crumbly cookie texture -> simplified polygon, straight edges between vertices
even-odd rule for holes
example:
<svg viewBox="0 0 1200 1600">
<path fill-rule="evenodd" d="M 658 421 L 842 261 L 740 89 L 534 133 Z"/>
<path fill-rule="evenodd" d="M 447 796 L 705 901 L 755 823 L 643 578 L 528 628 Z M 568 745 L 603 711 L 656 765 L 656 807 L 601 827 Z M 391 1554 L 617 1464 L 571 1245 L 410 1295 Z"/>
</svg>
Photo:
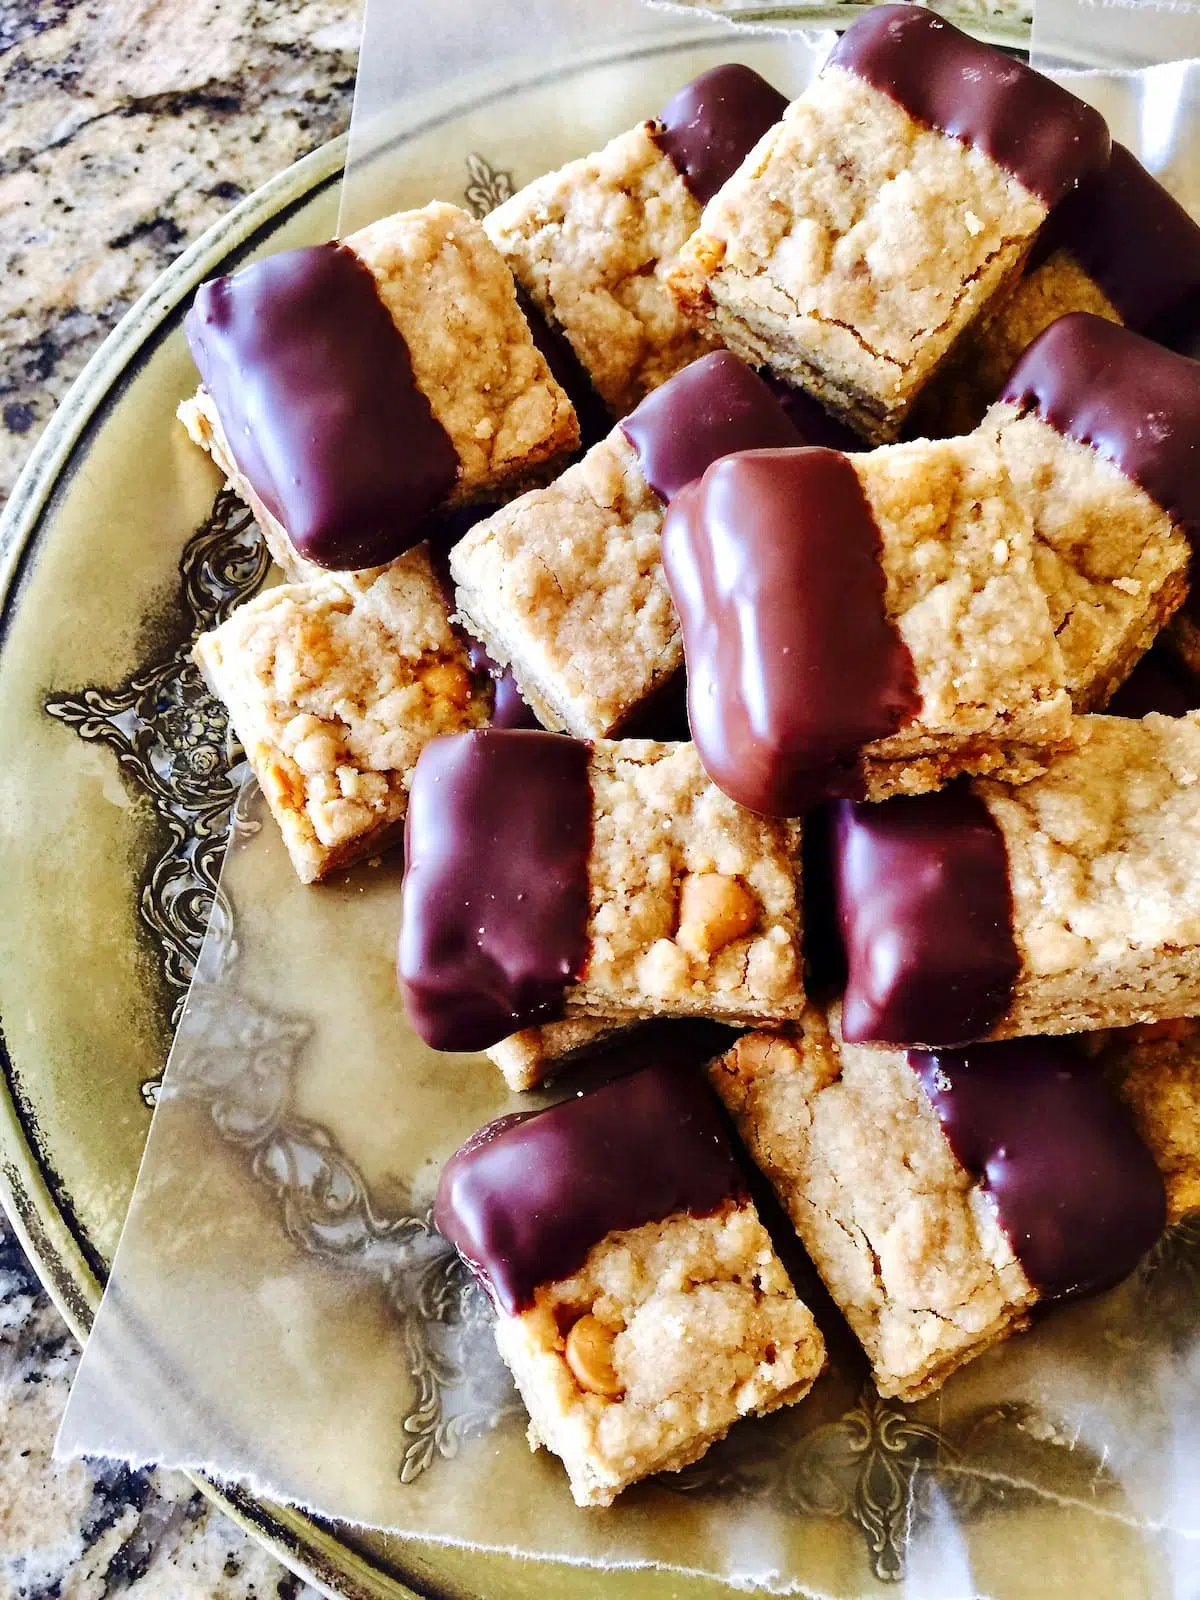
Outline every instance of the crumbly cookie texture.
<svg viewBox="0 0 1200 1600">
<path fill-rule="evenodd" d="M 1129 1110 L 1141 1136 L 1162 1172 L 1167 1196 L 1168 1221 L 1173 1223 L 1200 1210 L 1200 1020 L 1177 1019 L 1116 1032 L 1108 1037 L 1100 1055 L 1108 1078 Z"/>
<path fill-rule="evenodd" d="M 371 270 L 379 295 L 408 347 L 416 382 L 459 457 L 458 481 L 450 505 L 482 499 L 577 446 L 580 434 L 571 402 L 550 372 L 519 307 L 511 274 L 478 222 L 457 207 L 439 202 L 382 219 L 341 241 Z M 209 396 L 202 390 L 179 411 L 190 435 L 213 455 L 232 486 L 253 508 L 275 557 L 290 578 L 308 577 L 321 570 L 294 551 L 283 527 L 267 515 L 239 473 Z"/>
<path fill-rule="evenodd" d="M 527 1091 L 549 1082 L 552 1078 L 629 1025 L 626 1021 L 588 1017 L 573 1017 L 521 1030 L 487 1049 L 486 1053 L 500 1070 L 508 1087 L 517 1092 Z"/>
<path fill-rule="evenodd" d="M 588 866 L 591 898 L 588 965 L 579 981 L 566 992 L 568 1011 L 609 1018 L 663 1015 L 701 1015 L 731 1022 L 796 1018 L 803 1012 L 799 824 L 758 816 L 737 806 L 705 776 L 693 745 L 632 740 L 595 745 L 590 766 L 593 800 L 593 842 Z"/>
<path fill-rule="evenodd" d="M 845 69 L 829 65 L 812 83 L 709 205 L 667 280 L 690 317 L 753 365 L 770 367 L 790 383 L 808 389 L 873 443 L 893 439 L 916 396 L 967 326 L 1019 271 L 1033 237 L 1047 215 L 1045 205 L 980 151 L 915 121 L 897 102 Z"/>
<path fill-rule="evenodd" d="M 658 149 L 648 122 L 615 138 L 604 149 L 535 180 L 484 218 L 483 227 L 526 292 L 551 323 L 562 330 L 599 393 L 617 417 L 626 414 L 649 392 L 706 351 L 708 343 L 684 318 L 663 280 L 679 251 L 699 222 L 701 209 L 670 160 Z"/>
<path fill-rule="evenodd" d="M 937 437 L 965 433 L 975 428 L 1000 393 L 1012 368 L 1034 339 L 1060 317 L 1079 310 L 1120 323 L 1123 319 L 1101 288 L 1066 249 L 1059 249 L 1021 279 L 1010 293 L 999 296 L 963 336 L 953 352 L 919 398 L 911 419 L 911 429 Z"/>
<path fill-rule="evenodd" d="M 663 504 L 645 482 L 634 449 L 618 427 L 549 487 L 530 491 L 473 528 L 452 550 L 449 561 L 460 615 L 497 661 L 511 666 L 522 693 L 545 727 L 587 738 L 602 738 L 617 730 L 642 701 L 677 670 L 684 660 L 679 628 L 660 561 Z"/>
<path fill-rule="evenodd" d="M 538 1288 L 531 1310 L 497 1320 L 496 1340 L 530 1414 L 530 1446 L 544 1446 L 562 1459 L 579 1506 L 607 1506 L 624 1487 L 654 1472 L 678 1470 L 696 1460 L 742 1416 L 765 1413 L 803 1397 L 825 1365 L 824 1343 L 809 1311 L 797 1297 L 752 1204 L 731 1203 L 709 1218 L 682 1214 L 609 1236 L 592 1248 L 578 1273 Z"/>
<path fill-rule="evenodd" d="M 876 799 L 935 788 L 957 773 L 1004 773 L 1017 781 L 1043 770 L 1049 754 L 1069 737 L 1070 713 L 1062 660 L 1036 570 L 1032 525 L 991 440 L 977 437 L 899 444 L 850 457 L 880 532 L 887 612 L 912 657 L 921 706 L 916 718 L 893 735 L 867 745 L 862 756 L 867 798 Z"/>
<path fill-rule="evenodd" d="M 868 1355 L 880 1394 L 911 1401 L 933 1392 L 962 1364 L 1025 1324 L 1037 1295 L 1001 1229 L 992 1203 L 953 1155 L 935 1113 L 901 1052 L 845 1045 L 814 1009 L 799 1027 L 782 1034 L 748 1033 L 710 1067 L 710 1078 L 756 1162 L 775 1188 L 823 1280 Z"/>
<path fill-rule="evenodd" d="M 999 403 L 990 408 L 977 436 L 991 435 L 1012 478 L 1013 488 L 1033 522 L 1037 576 L 1047 598 L 1066 673 L 1067 685 L 1077 712 L 1102 709 L 1185 598 L 1188 580 L 1189 544 L 1186 535 L 1141 487 L 1093 448 L 1063 435 L 1035 414 L 1023 415 L 1011 404 Z"/>
<path fill-rule="evenodd" d="M 1004 836 L 1012 895 L 1014 936 L 1021 965 L 1012 1003 L 992 1036 L 1074 1033 L 1200 1014 L 1200 712 L 1175 719 L 1152 713 L 1140 721 L 1094 716 L 1076 720 L 1074 747 L 1056 758 L 1044 776 L 1019 787 L 979 779 L 975 785 Z"/>
<path fill-rule="evenodd" d="M 299 877 L 308 884 L 392 843 L 401 832 L 413 766 L 428 739 L 487 723 L 487 697 L 475 690 L 463 646 L 454 635 L 425 549 L 418 548 L 375 576 L 327 575 L 311 582 L 273 588 L 240 607 L 228 621 L 196 641 L 195 658 L 211 688 L 221 698 L 279 826 Z"/>
</svg>

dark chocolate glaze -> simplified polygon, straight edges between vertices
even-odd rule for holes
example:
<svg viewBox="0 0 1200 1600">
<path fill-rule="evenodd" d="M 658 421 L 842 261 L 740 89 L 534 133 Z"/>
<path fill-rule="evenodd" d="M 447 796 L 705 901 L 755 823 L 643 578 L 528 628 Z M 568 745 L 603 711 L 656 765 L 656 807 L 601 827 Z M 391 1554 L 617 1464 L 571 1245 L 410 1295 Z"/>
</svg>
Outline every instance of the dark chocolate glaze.
<svg viewBox="0 0 1200 1600">
<path fill-rule="evenodd" d="M 1100 113 L 1031 68 L 956 29 L 937 14 L 914 4 L 878 5 L 846 31 L 827 61 L 860 77 L 904 107 L 914 119 L 982 151 L 1051 209 L 1090 174 L 1102 172 L 1109 159 L 1110 135 Z"/>
<path fill-rule="evenodd" d="M 1200 708 L 1200 681 L 1162 645 L 1156 645 L 1141 660 L 1106 708 L 1107 714 L 1136 719 L 1155 712 L 1175 717 Z"/>
<path fill-rule="evenodd" d="M 685 86 L 669 101 L 652 128 L 656 143 L 676 168 L 690 192 L 703 206 L 729 180 L 761 136 L 781 118 L 788 104 L 787 99 L 749 67 L 736 63 L 728 63 L 707 71 Z"/>
<path fill-rule="evenodd" d="M 421 540 L 423 519 L 453 488 L 460 468 L 453 444 L 415 383 L 408 347 L 380 298 L 371 272 L 347 247 L 332 243 L 279 253 L 201 287 L 185 321 L 186 335 L 204 384 L 213 399 L 237 466 L 302 555 L 326 568 L 353 569 L 388 563 Z"/>
<path fill-rule="evenodd" d="M 1163 1179 L 1150 1153 L 1097 1067 L 1063 1041 L 1032 1038 L 971 1046 L 961 1051 L 909 1052 L 908 1059 L 937 1114 L 956 1157 L 994 1199 L 999 1221 L 1027 1276 L 1044 1298 L 1098 1291 L 1123 1280 L 1162 1233 L 1167 1218 Z"/>
<path fill-rule="evenodd" d="M 846 453 L 863 452 L 873 447 L 846 424 L 828 412 L 812 394 L 789 383 L 766 368 L 759 370 L 759 375 L 771 390 L 797 431 L 803 444 L 830 448 Z"/>
<path fill-rule="evenodd" d="M 984 1037 L 1008 1009 L 1020 965 L 1012 930 L 1012 907 L 1006 850 L 1001 832 L 984 803 L 963 783 L 937 793 L 893 799 L 873 805 L 844 802 L 833 808 L 831 841 L 835 900 L 848 971 L 843 1007 L 843 1036 L 852 1043 L 953 1045 Z"/>
<path fill-rule="evenodd" d="M 1105 319 L 1074 312 L 1053 322 L 1025 351 L 1011 373 L 999 399 L 1026 411 L 1033 411 L 1062 434 L 1094 448 L 1138 484 L 1194 538 L 1200 534 L 1200 362 L 1178 354 Z"/>
<path fill-rule="evenodd" d="M 692 363 L 654 391 L 619 425 L 636 453 L 643 476 L 659 498 L 668 503 L 678 491 L 702 475 L 710 465 L 724 455 L 751 449 L 795 446 L 806 443 L 766 383 L 729 351 L 716 351 Z"/>
<path fill-rule="evenodd" d="M 420 1036 L 438 1050 L 483 1049 L 519 1028 L 560 1016 L 566 986 L 582 972 L 588 956 L 588 873 L 592 808 L 587 744 L 552 733 L 493 729 L 437 738 L 424 748 L 413 775 L 406 829 L 406 871 L 398 972 L 410 1020 Z"/>
<path fill-rule="evenodd" d="M 499 728 L 540 728 L 537 717 L 522 696 L 511 667 L 497 664 L 484 644 L 451 616 L 450 627 L 466 652 L 470 669 L 476 679 L 489 679 L 492 695 L 490 725 Z M 428 545 L 431 565 L 437 578 L 448 612 L 454 613 L 456 602 L 455 591 L 449 568 L 449 550 L 477 523 L 499 508 L 493 505 L 483 505 L 443 514 L 434 521 L 430 531 Z"/>
<path fill-rule="evenodd" d="M 878 528 L 849 459 L 828 449 L 758 450 L 723 458 L 673 500 L 662 535 L 663 566 L 681 621 L 689 683 L 689 720 L 700 758 L 713 781 L 742 806 L 770 815 L 801 815 L 827 797 L 862 794 L 859 753 L 872 740 L 893 733 L 919 709 L 912 659 L 886 613 Z"/>
<path fill-rule="evenodd" d="M 581 1267 L 590 1249 L 614 1231 L 632 1229 L 682 1212 L 709 1216 L 746 1192 L 742 1172 L 698 1062 L 669 1058 L 544 1111 L 504 1117 L 480 1130 L 450 1160 L 441 1173 L 434 1210 L 435 1225 L 455 1246 L 503 1312 L 513 1315 L 530 1307 L 537 1287 L 569 1276 Z"/>
<path fill-rule="evenodd" d="M 1178 310 L 1200 293 L 1200 225 L 1123 145 L 1114 142 L 1108 170 L 1090 180 L 1058 207 L 1039 237 L 1037 248 L 1040 259 L 1056 248 L 1066 248 L 1104 292 L 1127 326 L 1154 335 Z"/>
</svg>

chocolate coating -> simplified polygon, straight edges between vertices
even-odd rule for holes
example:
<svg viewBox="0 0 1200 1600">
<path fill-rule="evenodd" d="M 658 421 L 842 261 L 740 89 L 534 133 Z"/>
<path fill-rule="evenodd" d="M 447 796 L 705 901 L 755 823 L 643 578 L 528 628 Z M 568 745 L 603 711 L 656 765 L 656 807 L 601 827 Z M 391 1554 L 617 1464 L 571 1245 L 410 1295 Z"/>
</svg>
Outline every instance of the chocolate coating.
<svg viewBox="0 0 1200 1600">
<path fill-rule="evenodd" d="M 736 63 L 728 63 L 707 71 L 682 88 L 666 105 L 653 127 L 653 139 L 679 172 L 691 194 L 703 205 L 727 182 L 762 135 L 782 117 L 788 103 L 786 98 L 749 67 Z"/>
<path fill-rule="evenodd" d="M 719 350 L 692 363 L 654 391 L 619 425 L 637 455 L 643 476 L 659 498 L 668 503 L 678 491 L 702 475 L 708 467 L 722 456 L 749 449 L 797 446 L 805 442 L 765 382 L 730 352 Z"/>
<path fill-rule="evenodd" d="M 420 1036 L 437 1049 L 462 1051 L 485 1048 L 519 1028 L 560 1016 L 566 986 L 581 973 L 588 955 L 588 876 L 592 807 L 587 744 L 552 733 L 491 729 L 434 739 L 422 752 L 413 775 L 406 827 L 406 870 L 398 971 L 410 1021 Z"/>
<path fill-rule="evenodd" d="M 1057 209 L 1038 239 L 1040 256 L 1064 246 L 1095 281 L 1129 327 L 1152 334 L 1181 307 L 1200 294 L 1200 225 L 1123 145 L 1114 142 L 1107 171 L 1082 186 Z"/>
<path fill-rule="evenodd" d="M 769 815 L 799 816 L 827 797 L 862 794 L 858 755 L 869 741 L 892 733 L 919 709 L 912 659 L 886 613 L 878 528 L 849 459 L 828 449 L 758 450 L 722 458 L 675 498 L 665 520 L 662 541 L 663 566 L 681 621 L 689 683 L 689 720 L 700 758 L 713 781 L 742 806 Z"/>
<path fill-rule="evenodd" d="M 1155 645 L 1140 661 L 1129 678 L 1116 693 L 1106 709 L 1107 714 L 1136 719 L 1155 712 L 1175 717 L 1200 708 L 1200 681 L 1191 673 L 1163 646 Z"/>
<path fill-rule="evenodd" d="M 1074 312 L 1053 322 L 1026 350 L 1010 374 L 1000 399 L 1026 412 L 1033 411 L 1060 433 L 1094 448 L 1135 482 L 1194 538 L 1200 533 L 1200 362 L 1177 354 L 1106 319 Z"/>
<path fill-rule="evenodd" d="M 901 105 L 914 119 L 982 151 L 1051 209 L 1090 174 L 1102 172 L 1109 159 L 1110 135 L 1100 113 L 1031 68 L 956 29 L 937 14 L 916 5 L 894 4 L 875 7 L 845 32 L 827 61 L 860 77 Z"/>
<path fill-rule="evenodd" d="M 279 253 L 200 287 L 184 327 L 205 387 L 213 398 L 238 467 L 302 555 L 327 569 L 355 569 L 388 563 L 421 540 L 421 521 L 454 487 L 460 465 L 453 445 L 416 384 L 407 345 L 380 298 L 370 271 L 347 247 L 333 243 Z"/>
<path fill-rule="evenodd" d="M 683 1212 L 709 1216 L 746 1191 L 742 1174 L 712 1095 L 697 1068 L 698 1060 L 667 1059 L 544 1111 L 504 1117 L 480 1130 L 450 1160 L 441 1173 L 434 1210 L 434 1224 L 455 1246 L 503 1312 L 512 1315 L 531 1307 L 537 1287 L 571 1275 L 582 1266 L 589 1251 L 612 1232 L 636 1228 Z"/>
<path fill-rule="evenodd" d="M 1004 838 L 984 803 L 964 783 L 933 794 L 895 798 L 876 805 L 842 803 L 833 808 L 831 840 L 835 899 L 847 966 L 842 1026 L 849 1043 L 952 1045 L 984 1037 L 1008 1009 L 1020 965 L 1012 930 L 1012 903 Z"/>
<path fill-rule="evenodd" d="M 933 1053 L 911 1051 L 907 1057 L 937 1114 L 956 1158 L 986 1189 L 996 1204 L 999 1221 L 1029 1279 L 1045 1298 L 1081 1294 L 1109 1287 L 1127 1276 L 1166 1227 L 1166 1202 L 1162 1177 L 1152 1157 L 1098 1069 L 1063 1041 L 1044 1039 L 1021 1039 Z"/>
</svg>

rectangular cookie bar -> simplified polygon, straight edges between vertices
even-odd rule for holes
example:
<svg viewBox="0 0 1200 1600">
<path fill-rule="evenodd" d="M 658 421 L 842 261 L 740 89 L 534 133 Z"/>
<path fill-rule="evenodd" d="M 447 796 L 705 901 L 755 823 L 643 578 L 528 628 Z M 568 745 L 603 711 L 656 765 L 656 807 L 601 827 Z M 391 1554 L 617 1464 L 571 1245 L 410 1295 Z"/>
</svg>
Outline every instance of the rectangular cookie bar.
<svg viewBox="0 0 1200 1600">
<path fill-rule="evenodd" d="M 404 913 L 398 970 L 410 1020 L 426 1042 L 439 1049 L 485 1049 L 525 1027 L 576 1013 L 609 1019 L 704 1015 L 725 1022 L 796 1017 L 803 1011 L 799 827 L 742 811 L 705 777 L 693 745 L 632 741 L 589 744 L 541 732 L 489 730 L 433 741 L 421 755 L 410 792 Z"/>
<path fill-rule="evenodd" d="M 417 548 L 378 575 L 328 574 L 306 583 L 274 587 L 240 607 L 224 624 L 197 639 L 194 656 L 211 689 L 227 706 L 231 722 L 279 826 L 299 877 L 308 884 L 396 841 L 402 828 L 413 767 L 426 740 L 488 721 L 488 693 L 473 681 L 464 647 L 451 630 L 444 601 L 424 548 Z"/>
<path fill-rule="evenodd" d="M 844 1037 L 857 1043 L 951 1045 L 972 1039 L 1080 1032 L 1200 1014 L 1200 712 L 1174 718 L 1152 713 L 1138 721 L 1098 716 L 1077 719 L 1073 747 L 1056 757 L 1045 775 L 1017 787 L 979 778 L 965 788 L 873 806 L 840 803 L 833 822 L 834 889 L 848 967 L 843 1013 Z"/>
<path fill-rule="evenodd" d="M 203 386 L 179 411 L 191 436 L 212 454 L 233 488 L 252 506 L 275 558 L 290 578 L 312 576 L 315 569 L 358 570 L 385 565 L 420 541 L 426 516 L 439 507 L 488 498 L 578 444 L 575 411 L 534 343 L 506 266 L 477 222 L 453 205 L 436 203 L 378 221 L 342 241 L 280 253 L 201 287 L 185 326 Z"/>
<path fill-rule="evenodd" d="M 650 391 L 704 353 L 709 343 L 686 321 L 664 283 L 665 274 L 699 221 L 702 205 L 785 108 L 787 100 L 750 69 L 733 63 L 707 72 L 679 92 L 658 117 L 614 138 L 604 149 L 535 180 L 492 212 L 482 224 L 523 288 L 551 325 L 562 330 L 613 416 L 624 416 Z"/>
<path fill-rule="evenodd" d="M 628 1485 L 654 1472 L 678 1470 L 696 1460 L 742 1416 L 767 1412 L 802 1398 L 824 1367 L 824 1344 L 810 1313 L 797 1296 L 746 1191 L 744 1177 L 697 1062 L 670 1058 L 540 1113 L 505 1118 L 482 1129 L 448 1161 L 439 1181 L 433 1219 L 489 1291 L 496 1310 L 496 1340 L 530 1414 L 529 1442 L 561 1457 L 579 1506 L 607 1506 Z"/>
<path fill-rule="evenodd" d="M 993 437 L 1034 527 L 1037 574 L 1047 597 L 1076 710 L 1102 709 L 1187 594 L 1189 542 L 1200 529 L 1200 365 L 1104 319 L 1077 313 L 1056 320 L 1026 351 L 978 431 Z"/>
<path fill-rule="evenodd" d="M 663 527 L 663 565 L 683 628 L 692 734 L 709 775 L 739 804 L 771 815 L 799 815 L 835 795 L 875 798 L 934 789 L 958 773 L 992 771 L 1018 778 L 1043 770 L 1047 754 L 1068 737 L 1070 710 L 1060 654 L 1034 564 L 1033 530 L 992 439 L 974 437 L 893 445 L 850 456 L 822 448 L 761 451 L 725 457 L 674 498 Z"/>
<path fill-rule="evenodd" d="M 472 529 L 449 553 L 460 616 L 498 661 L 510 664 L 523 694 L 545 727 L 584 737 L 604 737 L 621 730 L 678 672 L 683 658 L 679 629 L 662 572 L 659 545 L 665 501 L 718 457 L 732 450 L 802 442 L 802 437 L 764 382 L 727 352 L 716 352 L 690 365 L 652 394 L 622 423 L 549 487 L 530 491 Z"/>
<path fill-rule="evenodd" d="M 1000 392 L 1019 357 L 1050 324 L 1071 312 L 1085 312 L 1117 322 L 1171 347 L 1179 317 L 1200 300 L 1200 225 L 1123 145 L 1114 142 L 1109 166 L 1060 205 L 1040 235 L 1026 272 L 1012 292 L 982 315 L 919 400 L 912 423 L 920 432 L 963 433 L 975 427 Z"/>
<path fill-rule="evenodd" d="M 799 1030 L 747 1034 L 711 1066 L 710 1078 L 756 1162 L 773 1184 L 818 1271 L 866 1352 L 880 1393 L 910 1402 L 933 1392 L 960 1366 L 1028 1323 L 1030 1310 L 1039 1300 L 1103 1288 L 1127 1275 L 1161 1232 L 1165 1219 L 1162 1181 L 1153 1160 L 1096 1067 L 1057 1041 L 1031 1040 L 927 1054 L 850 1046 L 814 1011 Z"/>
<path fill-rule="evenodd" d="M 1018 275 L 1034 238 L 1053 207 L 1084 178 L 1107 165 L 1110 140 L 1102 117 L 1061 88 L 918 6 L 877 6 L 846 31 L 819 75 L 711 202 L 667 280 L 693 321 L 748 361 L 807 389 L 874 443 L 895 439 L 910 406 L 972 320 Z M 1039 128 L 1036 142 L 1024 136 L 1031 123 Z"/>
</svg>

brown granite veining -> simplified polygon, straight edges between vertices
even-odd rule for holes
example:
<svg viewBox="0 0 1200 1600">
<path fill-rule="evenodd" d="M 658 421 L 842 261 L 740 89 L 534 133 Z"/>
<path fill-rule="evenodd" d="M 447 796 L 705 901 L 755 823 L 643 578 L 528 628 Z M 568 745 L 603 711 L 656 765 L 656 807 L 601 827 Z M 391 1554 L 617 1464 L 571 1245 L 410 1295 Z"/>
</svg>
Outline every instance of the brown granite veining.
<svg viewBox="0 0 1200 1600">
<path fill-rule="evenodd" d="M 362 0 L 5 0 L 0 6 L 0 505 L 7 498 L 25 457 L 72 380 L 112 325 L 175 256 L 233 204 L 298 158 L 344 130 L 351 108 Z M 76 1347 L 0 1215 L 0 1595 L 83 1600 L 119 1592 L 139 1600 L 317 1600 L 316 1594 L 218 1512 L 180 1474 L 139 1471 L 110 1464 L 53 1463 L 50 1451 L 77 1360 Z"/>
</svg>

